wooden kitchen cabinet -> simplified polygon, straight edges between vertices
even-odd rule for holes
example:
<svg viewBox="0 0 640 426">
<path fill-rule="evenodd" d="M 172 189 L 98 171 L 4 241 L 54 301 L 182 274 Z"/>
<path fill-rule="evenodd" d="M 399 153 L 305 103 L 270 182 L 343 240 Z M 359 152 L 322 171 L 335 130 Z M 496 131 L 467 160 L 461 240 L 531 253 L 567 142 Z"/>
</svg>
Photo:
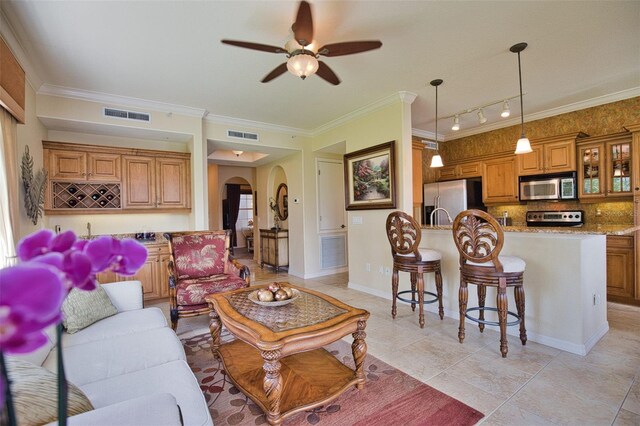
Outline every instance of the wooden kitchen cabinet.
<svg viewBox="0 0 640 426">
<path fill-rule="evenodd" d="M 518 184 L 516 170 L 516 164 L 515 155 L 483 161 L 483 179 L 482 183 L 483 197 L 484 204 L 501 203 L 508 203 L 513 204 L 518 202 Z"/>
<path fill-rule="evenodd" d="M 607 301 L 640 305 L 640 300 L 636 299 L 638 295 L 635 288 L 635 251 L 634 236 L 628 236 L 607 236 L 607 249 L 606 254 L 607 276 Z"/>
<path fill-rule="evenodd" d="M 45 149 L 44 153 L 45 157 L 45 164 L 48 164 L 49 178 L 55 180 L 90 181 L 95 181 L 118 182 L 120 179 L 121 163 L 121 155 L 96 152 L 88 152 L 68 150 Z"/>
<path fill-rule="evenodd" d="M 464 179 L 482 176 L 482 162 L 478 161 L 474 161 L 470 162 L 466 162 L 447 166 L 437 169 L 437 181 L 443 181 L 459 179 Z"/>
<path fill-rule="evenodd" d="M 125 209 L 146 209 L 150 208 L 167 209 L 185 209 L 190 207 L 190 192 L 189 161 L 183 158 L 123 156 L 125 174 L 123 178 L 124 187 L 123 189 L 124 201 L 123 205 Z"/>
<path fill-rule="evenodd" d="M 277 273 L 281 267 L 288 267 L 288 230 L 284 229 L 277 230 L 273 229 L 260 229 L 260 245 L 261 269 L 265 264 L 275 268 Z"/>
<path fill-rule="evenodd" d="M 45 167 L 50 175 L 45 196 L 45 212 L 51 214 L 116 213 L 151 210 L 173 211 L 191 209 L 190 154 L 184 153 L 75 144 L 47 141 L 43 141 Z"/>
<path fill-rule="evenodd" d="M 133 276 L 124 276 L 111 271 L 104 272 L 97 275 L 97 279 L 101 283 L 117 282 L 122 281 L 137 280 L 141 281 L 144 300 L 151 300 L 169 297 L 168 285 L 168 274 L 167 265 L 170 258 L 169 250 L 167 244 L 144 244 L 148 251 L 148 256 L 146 262 L 138 272 Z"/>
<path fill-rule="evenodd" d="M 584 200 L 614 197 L 631 197 L 634 191 L 633 182 L 634 171 L 633 162 L 632 137 L 629 131 L 615 134 L 586 138 L 579 142 L 577 147 L 578 167 L 578 195 L 580 199 Z"/>
<path fill-rule="evenodd" d="M 570 134 L 560 135 L 531 141 L 532 153 L 517 155 L 518 176 L 568 172 L 576 170 L 576 141 L 580 138 L 588 136 L 583 133 L 572 133 Z"/>
</svg>

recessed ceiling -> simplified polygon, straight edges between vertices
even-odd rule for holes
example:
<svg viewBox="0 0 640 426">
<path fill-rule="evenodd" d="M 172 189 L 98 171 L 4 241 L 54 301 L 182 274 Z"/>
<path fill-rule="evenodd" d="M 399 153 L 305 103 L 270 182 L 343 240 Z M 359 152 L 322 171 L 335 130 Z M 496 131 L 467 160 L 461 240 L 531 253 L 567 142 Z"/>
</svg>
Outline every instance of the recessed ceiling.
<svg viewBox="0 0 640 426">
<path fill-rule="evenodd" d="M 286 157 L 296 153 L 299 150 L 272 147 L 243 143 L 241 147 L 243 153 L 239 155 L 234 154 L 232 150 L 239 150 L 238 144 L 228 141 L 207 140 L 207 158 L 213 163 L 221 165 L 234 166 L 244 166 L 257 167 Z"/>
<path fill-rule="evenodd" d="M 294 1 L 149 1 L 141 2 L 89 1 L 4 1 L 0 4 L 42 83 L 205 109 L 213 114 L 296 128 L 309 131 L 402 90 L 419 94 L 412 107 L 412 128 L 434 132 L 434 89 L 427 83 L 436 77 L 445 80 L 439 91 L 439 116 L 518 94 L 517 57 L 508 51 L 511 45 L 525 40 L 530 45 L 522 54 L 525 116 L 621 92 L 622 97 L 637 96 L 640 82 L 640 3 L 636 1 L 599 2 L 595 1 L 316 1 L 312 2 L 316 41 L 321 44 L 341 41 L 379 39 L 384 43 L 381 49 L 350 56 L 325 58 L 343 82 L 333 87 L 314 75 L 303 81 L 287 73 L 266 84 L 259 81 L 283 60 L 285 56 L 222 45 L 219 40 L 226 38 L 283 46 L 289 39 L 298 3 Z M 461 118 L 463 130 L 479 126 L 474 113 Z M 485 111 L 488 125 L 499 121 L 500 108 Z M 451 138 L 451 123 L 442 123 L 438 129 Z M 518 102 L 511 102 L 513 121 L 520 115 Z"/>
</svg>

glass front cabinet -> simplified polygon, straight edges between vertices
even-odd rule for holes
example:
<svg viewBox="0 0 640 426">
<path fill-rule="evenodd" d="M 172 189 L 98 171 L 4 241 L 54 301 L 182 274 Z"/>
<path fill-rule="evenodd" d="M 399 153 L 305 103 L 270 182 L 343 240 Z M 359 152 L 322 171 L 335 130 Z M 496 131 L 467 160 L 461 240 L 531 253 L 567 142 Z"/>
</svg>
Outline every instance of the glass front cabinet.
<svg viewBox="0 0 640 426">
<path fill-rule="evenodd" d="M 632 196 L 632 172 L 631 168 L 632 158 L 630 134 L 625 132 L 616 134 L 582 139 L 578 144 L 578 175 L 579 199 L 628 196 Z"/>
</svg>

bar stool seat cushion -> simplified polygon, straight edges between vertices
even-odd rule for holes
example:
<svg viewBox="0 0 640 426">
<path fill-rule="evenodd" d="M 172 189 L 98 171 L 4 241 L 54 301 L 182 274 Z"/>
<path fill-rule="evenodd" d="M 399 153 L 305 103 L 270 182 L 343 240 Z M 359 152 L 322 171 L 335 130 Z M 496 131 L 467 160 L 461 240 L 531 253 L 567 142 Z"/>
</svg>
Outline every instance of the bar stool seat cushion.
<svg viewBox="0 0 640 426">
<path fill-rule="evenodd" d="M 526 263 L 523 259 L 515 256 L 498 256 L 499 261 L 503 264 L 503 271 L 506 273 L 516 273 L 525 271 Z M 492 267 L 493 263 L 491 262 L 479 263 L 468 261 L 466 265 L 485 267 Z"/>
<path fill-rule="evenodd" d="M 423 261 L 436 261 L 441 260 L 441 254 L 439 251 L 430 249 L 423 248 L 419 248 L 418 251 L 419 251 Z M 414 257 L 413 253 L 403 254 L 397 253 L 396 256 L 401 257 L 412 258 Z"/>
</svg>

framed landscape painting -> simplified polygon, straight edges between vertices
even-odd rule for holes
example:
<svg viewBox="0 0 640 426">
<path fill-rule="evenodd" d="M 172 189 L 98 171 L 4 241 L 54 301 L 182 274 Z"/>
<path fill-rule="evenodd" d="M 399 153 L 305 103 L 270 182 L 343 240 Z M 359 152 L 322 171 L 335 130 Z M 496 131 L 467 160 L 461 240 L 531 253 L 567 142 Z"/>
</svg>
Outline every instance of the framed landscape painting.
<svg viewBox="0 0 640 426">
<path fill-rule="evenodd" d="M 396 188 L 394 150 L 395 142 L 393 141 L 350 153 L 344 155 L 345 179 L 345 188 L 346 210 L 383 209 L 391 209 L 396 208 Z"/>
</svg>

